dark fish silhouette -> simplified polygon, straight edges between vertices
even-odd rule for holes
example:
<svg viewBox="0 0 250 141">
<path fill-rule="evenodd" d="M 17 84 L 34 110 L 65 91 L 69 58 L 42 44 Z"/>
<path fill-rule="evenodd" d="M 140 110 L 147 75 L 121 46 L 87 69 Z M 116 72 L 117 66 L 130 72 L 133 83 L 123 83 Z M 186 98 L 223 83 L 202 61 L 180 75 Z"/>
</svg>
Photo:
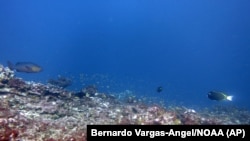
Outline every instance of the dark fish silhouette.
<svg viewBox="0 0 250 141">
<path fill-rule="evenodd" d="M 33 73 L 37 73 L 42 71 L 42 67 L 41 67 L 38 65 L 34 63 L 30 62 L 17 62 L 16 64 L 12 64 L 9 60 L 7 63 L 9 68 L 12 70 L 16 70 L 18 72 Z"/>
<path fill-rule="evenodd" d="M 211 90 L 208 94 L 208 98 L 212 100 L 220 101 L 225 100 L 232 101 L 233 96 L 230 96 L 222 92 L 212 91 Z"/>
<path fill-rule="evenodd" d="M 59 75 L 57 79 L 49 79 L 48 82 L 50 84 L 64 88 L 65 88 L 71 85 L 72 84 L 72 80 L 69 78 L 64 77 L 60 76 Z"/>
<path fill-rule="evenodd" d="M 156 90 L 158 93 L 162 92 L 163 88 L 164 87 L 160 86 L 159 87 L 158 86 Z"/>
</svg>

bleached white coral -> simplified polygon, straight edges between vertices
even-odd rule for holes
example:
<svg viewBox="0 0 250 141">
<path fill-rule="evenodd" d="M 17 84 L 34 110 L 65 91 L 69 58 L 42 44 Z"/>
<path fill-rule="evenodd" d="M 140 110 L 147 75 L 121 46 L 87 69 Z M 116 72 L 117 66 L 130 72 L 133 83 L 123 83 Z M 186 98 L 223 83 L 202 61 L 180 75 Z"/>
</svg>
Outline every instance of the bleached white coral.
<svg viewBox="0 0 250 141">
<path fill-rule="evenodd" d="M 0 80 L 13 78 L 14 76 L 14 71 L 10 70 L 8 67 L 4 67 L 4 66 L 0 64 Z"/>
</svg>

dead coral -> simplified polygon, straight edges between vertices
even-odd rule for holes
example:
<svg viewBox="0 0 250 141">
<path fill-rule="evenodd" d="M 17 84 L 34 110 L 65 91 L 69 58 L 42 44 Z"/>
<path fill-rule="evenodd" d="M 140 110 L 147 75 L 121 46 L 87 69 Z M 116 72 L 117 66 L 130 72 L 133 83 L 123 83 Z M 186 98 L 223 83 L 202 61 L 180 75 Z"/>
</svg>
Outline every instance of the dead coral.
<svg viewBox="0 0 250 141">
<path fill-rule="evenodd" d="M 19 91 L 22 92 L 24 92 L 28 90 L 29 88 L 23 80 L 19 78 L 11 78 L 10 80 L 9 78 L 8 85 L 10 88 L 14 88 Z"/>
<path fill-rule="evenodd" d="M 112 95 L 98 92 L 96 87 L 92 85 L 86 87 L 80 92 L 82 95 L 81 97 L 76 94 L 75 93 L 56 86 L 32 82 L 25 81 L 11 77 L 5 77 L 6 79 L 4 84 L 0 82 L 0 111 L 0 140 L 4 140 L 47 141 L 61 141 L 65 140 L 78 141 L 86 141 L 86 130 L 87 124 L 120 124 L 159 125 L 168 125 L 193 124 L 197 125 L 206 124 L 249 124 L 250 119 L 250 115 L 249 111 L 237 109 L 239 108 L 226 109 L 222 107 L 213 109 L 196 112 L 195 110 L 184 107 L 173 106 L 171 107 L 165 107 L 158 104 L 154 104 L 150 105 L 134 96 L 132 96 L 130 90 Z M 129 100 L 122 100 L 119 96 L 128 94 Z"/>
</svg>

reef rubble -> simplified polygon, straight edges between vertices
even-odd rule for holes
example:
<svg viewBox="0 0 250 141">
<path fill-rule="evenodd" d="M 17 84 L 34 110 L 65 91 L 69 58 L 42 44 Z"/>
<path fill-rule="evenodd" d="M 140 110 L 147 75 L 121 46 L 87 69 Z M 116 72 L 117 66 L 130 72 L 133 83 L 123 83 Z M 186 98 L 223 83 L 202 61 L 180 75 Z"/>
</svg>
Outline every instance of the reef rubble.
<svg viewBox="0 0 250 141">
<path fill-rule="evenodd" d="M 234 108 L 229 110 L 225 108 L 221 107 L 212 110 L 196 111 L 182 106 L 170 107 L 166 107 L 156 104 L 148 105 L 132 96 L 128 95 L 126 100 L 121 101 L 113 95 L 103 93 L 95 90 L 94 87 L 89 87 L 81 92 L 74 92 L 52 85 L 26 81 L 20 78 L 15 77 L 15 72 L 0 64 L 0 141 L 56 141 L 86 141 L 86 129 L 87 125 L 102 124 L 112 124 L 125 125 L 129 124 L 150 125 L 217 125 L 240 124 L 250 124 L 250 113 L 245 110 Z"/>
</svg>

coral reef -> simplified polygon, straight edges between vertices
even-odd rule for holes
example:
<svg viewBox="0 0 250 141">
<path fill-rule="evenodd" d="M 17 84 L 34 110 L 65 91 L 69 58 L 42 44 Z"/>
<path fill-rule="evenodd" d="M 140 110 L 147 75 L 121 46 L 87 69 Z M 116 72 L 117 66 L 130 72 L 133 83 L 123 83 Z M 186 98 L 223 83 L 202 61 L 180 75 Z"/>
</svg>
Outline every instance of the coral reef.
<svg viewBox="0 0 250 141">
<path fill-rule="evenodd" d="M 65 140 L 70 141 L 86 141 L 86 130 L 87 124 L 128 124 L 151 125 L 190 125 L 225 124 L 250 124 L 250 113 L 247 111 L 233 107 L 225 108 L 220 106 L 210 110 L 206 109 L 198 112 L 192 109 L 185 107 L 166 107 L 155 104 L 148 105 L 142 100 L 130 94 L 122 100 L 113 95 L 98 92 L 96 87 L 94 85 L 90 85 L 84 88 L 79 92 L 68 91 L 60 87 L 33 82 L 26 81 L 15 77 L 14 72 L 0 65 L 0 140 L 5 141 L 19 141 L 23 140 L 28 141 L 61 141 Z"/>
</svg>

